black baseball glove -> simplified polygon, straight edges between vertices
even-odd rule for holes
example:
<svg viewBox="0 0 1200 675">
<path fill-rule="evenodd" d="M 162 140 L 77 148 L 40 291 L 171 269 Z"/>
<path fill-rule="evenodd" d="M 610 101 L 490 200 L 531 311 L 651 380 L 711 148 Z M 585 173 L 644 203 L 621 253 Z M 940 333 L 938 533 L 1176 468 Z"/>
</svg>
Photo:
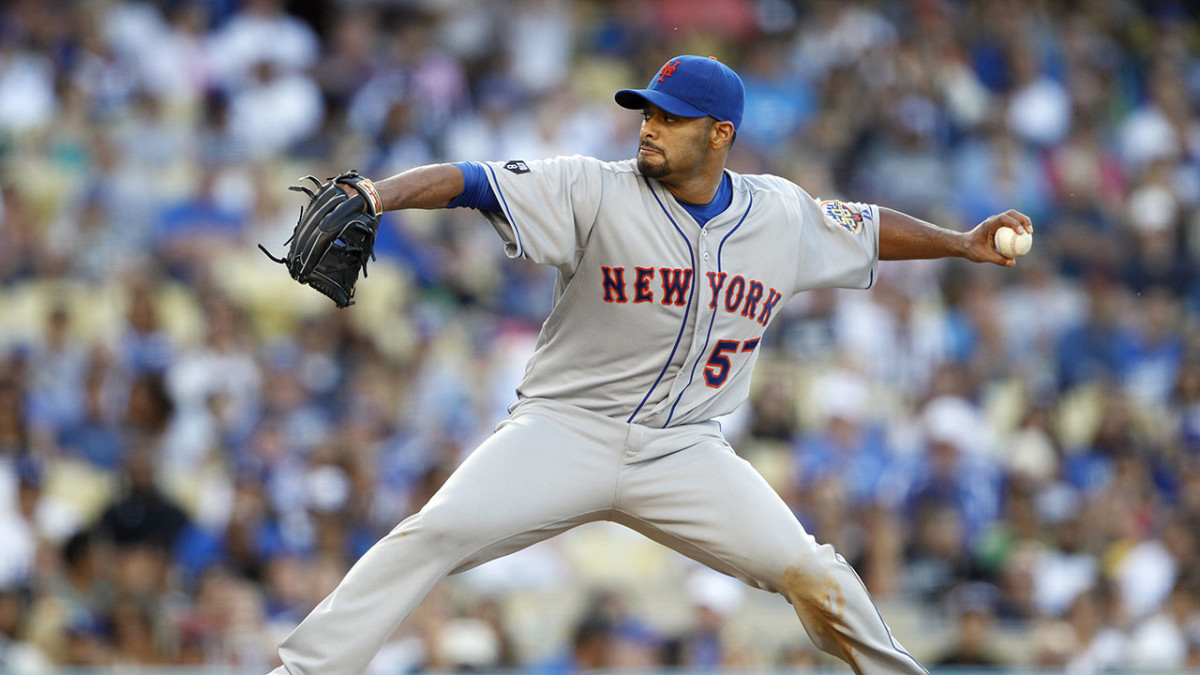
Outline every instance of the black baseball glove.
<svg viewBox="0 0 1200 675">
<path fill-rule="evenodd" d="M 294 280 L 302 284 L 307 284 L 332 299 L 340 309 L 352 304 L 360 268 L 365 278 L 367 261 L 374 258 L 373 249 L 383 204 L 373 183 L 356 171 L 351 170 L 322 183 L 310 175 L 301 180 L 310 180 L 316 191 L 303 184 L 289 187 L 294 191 L 305 192 L 311 199 L 301 210 L 297 225 L 285 245 L 290 244 L 289 252 L 282 258 L 275 257 L 260 244 L 259 248 L 272 260 L 285 265 Z M 348 195 L 340 185 L 352 186 L 354 194 Z"/>
</svg>

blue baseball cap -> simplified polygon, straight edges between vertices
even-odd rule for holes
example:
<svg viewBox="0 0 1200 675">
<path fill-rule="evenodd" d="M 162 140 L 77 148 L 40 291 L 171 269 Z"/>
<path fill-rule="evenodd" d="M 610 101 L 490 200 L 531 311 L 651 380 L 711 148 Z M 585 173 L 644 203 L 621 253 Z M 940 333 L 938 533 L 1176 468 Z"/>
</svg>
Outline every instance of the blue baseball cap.
<svg viewBox="0 0 1200 675">
<path fill-rule="evenodd" d="M 615 101 L 624 108 L 639 110 L 652 104 L 672 115 L 691 118 L 711 116 L 719 121 L 732 121 L 736 132 L 742 121 L 745 93 L 741 78 L 731 69 L 712 57 L 685 55 L 669 59 L 651 80 L 646 90 L 623 89 L 615 93 Z"/>
</svg>

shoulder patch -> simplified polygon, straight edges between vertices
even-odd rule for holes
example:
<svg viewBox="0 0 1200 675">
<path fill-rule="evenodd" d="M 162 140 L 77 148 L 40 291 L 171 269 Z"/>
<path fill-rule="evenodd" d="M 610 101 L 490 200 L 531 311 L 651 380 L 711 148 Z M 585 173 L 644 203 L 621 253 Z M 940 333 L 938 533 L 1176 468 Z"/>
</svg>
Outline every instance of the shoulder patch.
<svg viewBox="0 0 1200 675">
<path fill-rule="evenodd" d="M 827 217 L 853 234 L 859 233 L 863 224 L 864 216 L 861 211 L 840 201 L 833 200 L 821 201 L 821 207 Z"/>
<path fill-rule="evenodd" d="M 509 160 L 504 166 L 505 169 L 515 174 L 522 174 L 529 173 L 530 170 L 526 162 L 518 160 Z"/>
</svg>

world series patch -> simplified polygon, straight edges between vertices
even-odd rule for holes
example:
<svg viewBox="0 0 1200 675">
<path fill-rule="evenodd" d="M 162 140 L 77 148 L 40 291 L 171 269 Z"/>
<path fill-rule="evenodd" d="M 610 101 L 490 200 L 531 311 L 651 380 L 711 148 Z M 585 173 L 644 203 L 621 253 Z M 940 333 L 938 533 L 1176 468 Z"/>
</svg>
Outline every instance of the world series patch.
<svg viewBox="0 0 1200 675">
<path fill-rule="evenodd" d="M 826 215 L 831 219 L 839 224 L 853 234 L 858 234 L 861 230 L 863 224 L 864 216 L 862 212 L 842 202 L 834 200 L 830 200 L 821 202 L 821 206 Z"/>
</svg>

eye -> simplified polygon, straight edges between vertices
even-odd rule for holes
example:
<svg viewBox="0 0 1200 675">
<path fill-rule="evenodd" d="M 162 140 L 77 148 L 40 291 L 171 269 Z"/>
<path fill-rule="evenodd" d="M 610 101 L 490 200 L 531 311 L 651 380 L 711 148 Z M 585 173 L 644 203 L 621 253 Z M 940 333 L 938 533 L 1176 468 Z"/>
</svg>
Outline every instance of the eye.
<svg viewBox="0 0 1200 675">
<path fill-rule="evenodd" d="M 662 120 L 666 123 L 674 123 L 677 119 L 676 117 L 669 115 L 664 115 Z"/>
<path fill-rule="evenodd" d="M 648 121 L 650 120 L 652 115 L 649 111 L 643 110 L 642 113 L 642 117 L 644 121 Z"/>
</svg>

